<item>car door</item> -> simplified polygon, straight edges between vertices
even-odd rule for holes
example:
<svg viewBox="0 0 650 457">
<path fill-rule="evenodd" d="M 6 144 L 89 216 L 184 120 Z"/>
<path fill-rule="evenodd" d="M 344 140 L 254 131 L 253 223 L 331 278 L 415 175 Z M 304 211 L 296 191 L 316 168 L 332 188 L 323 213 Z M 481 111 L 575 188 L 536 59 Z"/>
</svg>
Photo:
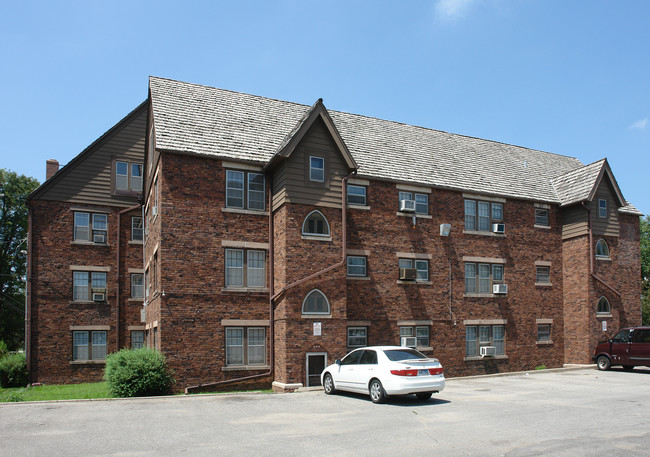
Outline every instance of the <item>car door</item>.
<svg viewBox="0 0 650 457">
<path fill-rule="evenodd" d="M 630 345 L 630 365 L 639 365 L 650 366 L 650 329 L 634 329 L 632 336 L 632 341 Z"/>
<path fill-rule="evenodd" d="M 351 374 L 351 388 L 356 391 L 362 393 L 368 393 L 368 385 L 371 378 L 376 376 L 377 362 L 377 354 L 375 350 L 366 349 L 361 356 L 358 363 Z"/>
<path fill-rule="evenodd" d="M 363 351 L 359 349 L 352 352 L 345 356 L 340 362 L 337 373 L 333 374 L 335 383 L 337 389 L 346 390 L 355 390 L 354 387 L 355 383 L 354 380 L 355 372 L 358 367 L 359 360 Z"/>
<path fill-rule="evenodd" d="M 611 340 L 611 350 L 612 364 L 617 365 L 630 365 L 630 355 L 629 353 L 630 349 L 631 329 L 623 329 Z"/>
</svg>

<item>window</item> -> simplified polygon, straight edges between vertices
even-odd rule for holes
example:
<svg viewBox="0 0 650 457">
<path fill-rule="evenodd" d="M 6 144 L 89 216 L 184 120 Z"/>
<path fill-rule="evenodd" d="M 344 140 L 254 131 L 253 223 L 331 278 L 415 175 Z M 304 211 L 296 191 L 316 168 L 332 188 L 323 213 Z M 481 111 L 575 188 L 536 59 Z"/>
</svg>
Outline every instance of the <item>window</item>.
<svg viewBox="0 0 650 457">
<path fill-rule="evenodd" d="M 106 301 L 106 280 L 107 274 L 103 272 L 74 271 L 73 274 L 73 301 L 90 301 L 97 299 L 96 301 Z"/>
<path fill-rule="evenodd" d="M 238 287 L 261 288 L 265 287 L 266 274 L 265 271 L 265 251 L 260 250 L 226 249 L 225 255 L 226 259 L 226 266 L 225 283 L 226 287 Z"/>
<path fill-rule="evenodd" d="M 347 276 L 363 277 L 367 277 L 367 258 L 362 256 L 347 256 Z"/>
<path fill-rule="evenodd" d="M 355 205 L 366 206 L 366 187 L 362 186 L 347 184 L 347 203 L 350 205 Z"/>
<path fill-rule="evenodd" d="M 325 295 L 318 289 L 314 289 L 307 295 L 303 303 L 302 310 L 302 314 L 330 314 L 330 306 L 328 301 Z"/>
<path fill-rule="evenodd" d="M 142 179 L 143 173 L 142 164 L 132 163 L 121 161 L 115 161 L 115 187 L 116 191 L 127 191 L 142 192 Z"/>
<path fill-rule="evenodd" d="M 142 217 L 132 217 L 131 224 L 131 241 L 143 241 L 144 237 L 143 222 Z"/>
<path fill-rule="evenodd" d="M 544 208 L 535 208 L 535 225 L 544 226 L 549 226 L 549 210 Z"/>
<path fill-rule="evenodd" d="M 429 281 L 428 260 L 401 259 L 399 259 L 398 264 L 400 269 L 403 268 L 407 268 L 411 269 L 414 268 L 417 270 L 416 281 Z"/>
<path fill-rule="evenodd" d="M 551 324 L 538 324 L 537 327 L 537 342 L 550 342 L 551 340 Z"/>
<path fill-rule="evenodd" d="M 536 266 L 536 283 L 543 284 L 549 284 L 550 282 L 550 267 L 548 266 Z"/>
<path fill-rule="evenodd" d="M 430 347 L 429 338 L 429 326 L 402 326 L 399 327 L 400 333 L 400 344 L 402 337 L 416 337 L 416 347 Z"/>
<path fill-rule="evenodd" d="M 320 182 L 324 182 L 325 171 L 324 168 L 324 162 L 325 162 L 324 158 L 311 156 L 310 159 L 310 172 L 309 177 L 310 181 Z"/>
<path fill-rule="evenodd" d="M 131 298 L 138 299 L 144 298 L 144 273 L 132 273 L 131 276 Z"/>
<path fill-rule="evenodd" d="M 502 264 L 472 263 L 465 263 L 465 293 L 492 294 L 492 284 L 502 283 L 503 281 L 504 268 Z"/>
<path fill-rule="evenodd" d="M 598 202 L 598 212 L 599 218 L 606 218 L 608 217 L 607 204 L 607 200 L 603 199 L 599 199 Z"/>
<path fill-rule="evenodd" d="M 491 346 L 496 348 L 496 355 L 505 355 L 505 329 L 503 325 L 479 325 L 475 326 L 466 326 L 466 357 L 476 357 L 480 356 L 480 347 L 487 346 Z"/>
<path fill-rule="evenodd" d="M 609 258 L 610 256 L 609 249 L 607 244 L 605 240 L 601 238 L 602 239 L 599 239 L 596 245 L 596 258 Z"/>
<path fill-rule="evenodd" d="M 399 200 L 415 200 L 415 214 L 428 214 L 428 195 L 426 194 L 399 191 Z"/>
<path fill-rule="evenodd" d="M 503 207 L 503 203 L 493 203 L 466 199 L 464 202 L 465 216 L 465 230 L 472 231 L 481 231 L 492 232 L 492 223 L 500 223 L 504 221 Z"/>
<path fill-rule="evenodd" d="M 347 332 L 347 347 L 360 347 L 367 346 L 367 327 L 348 327 Z"/>
<path fill-rule="evenodd" d="M 131 348 L 134 349 L 139 349 L 144 347 L 144 330 L 134 330 L 130 332 L 131 338 Z"/>
<path fill-rule="evenodd" d="M 106 349 L 107 331 L 73 331 L 73 361 L 105 360 L 106 356 Z"/>
<path fill-rule="evenodd" d="M 330 228 L 328 223 L 324 215 L 320 211 L 314 210 L 306 217 L 303 223 L 302 230 L 302 235 L 329 236 L 330 234 Z"/>
<path fill-rule="evenodd" d="M 87 241 L 99 244 L 107 244 L 107 231 L 108 215 L 101 213 L 75 212 L 74 215 L 74 241 Z"/>
<path fill-rule="evenodd" d="M 259 211 L 265 211 L 265 178 L 263 174 L 259 173 L 228 170 L 226 172 L 226 207 Z"/>
<path fill-rule="evenodd" d="M 610 304 L 608 300 L 604 297 L 601 297 L 598 302 L 597 307 L 597 313 L 600 314 L 610 314 L 611 312 Z"/>
<path fill-rule="evenodd" d="M 266 365 L 266 329 L 262 327 L 230 327 L 226 329 L 226 366 L 239 365 Z"/>
</svg>

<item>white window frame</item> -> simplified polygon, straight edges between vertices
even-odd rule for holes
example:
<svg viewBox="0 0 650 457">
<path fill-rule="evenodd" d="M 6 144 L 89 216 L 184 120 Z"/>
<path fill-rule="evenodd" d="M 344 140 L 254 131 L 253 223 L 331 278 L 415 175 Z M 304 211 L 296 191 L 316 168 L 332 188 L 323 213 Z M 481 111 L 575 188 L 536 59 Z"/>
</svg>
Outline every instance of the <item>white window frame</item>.
<svg viewBox="0 0 650 457">
<path fill-rule="evenodd" d="M 551 334 L 551 323 L 537 323 L 537 337 L 536 342 L 548 342 L 552 341 Z"/>
<path fill-rule="evenodd" d="M 107 349 L 107 331 L 103 330 L 74 330 L 72 333 L 72 343 L 73 349 L 72 360 L 76 362 L 91 361 L 103 361 L 106 359 Z M 85 344 L 78 343 L 77 336 L 81 337 L 83 334 L 86 337 Z M 101 340 L 103 340 L 103 344 L 101 344 Z M 79 348 L 85 348 L 82 350 Z"/>
<path fill-rule="evenodd" d="M 137 349 L 145 347 L 145 331 L 143 330 L 131 330 L 130 332 L 131 346 L 132 349 Z M 137 337 L 135 336 L 138 335 Z"/>
<path fill-rule="evenodd" d="M 237 288 L 264 289 L 266 286 L 266 250 L 233 248 L 226 248 L 224 258 L 225 267 L 224 274 L 225 274 L 224 281 L 226 288 Z M 251 264 L 258 261 L 251 258 L 261 254 L 263 258 L 263 265 L 261 268 L 256 266 L 252 268 Z M 257 276 L 262 278 L 262 284 L 253 282 L 254 277 L 253 272 L 258 272 Z M 238 260 L 234 255 L 239 254 L 240 263 L 234 264 L 229 264 L 229 262 Z M 239 281 L 233 281 L 237 278 L 229 273 L 238 271 Z M 261 276 L 258 274 L 261 269 Z"/>
<path fill-rule="evenodd" d="M 351 184 L 347 184 L 347 204 L 355 206 L 367 206 L 367 187 L 365 186 Z"/>
<path fill-rule="evenodd" d="M 105 301 L 107 301 L 107 272 L 87 271 L 78 271 L 76 270 L 72 272 L 73 276 L 72 281 L 72 301 L 77 302 L 88 302 L 93 301 L 92 298 L 93 290 L 103 289 L 103 293 L 105 294 Z M 94 287 L 95 280 L 100 281 L 103 276 L 103 287 Z"/>
<path fill-rule="evenodd" d="M 144 299 L 144 291 L 145 287 L 144 280 L 144 273 L 130 273 L 131 287 L 131 293 L 130 297 L 134 299 Z M 137 284 L 139 278 L 140 284 Z"/>
<path fill-rule="evenodd" d="M 609 247 L 607 243 L 603 238 L 599 238 L 596 244 L 595 251 L 595 257 L 598 259 L 609 259 L 610 257 L 610 252 Z M 599 246 L 604 246 L 604 248 L 606 252 L 598 254 L 599 250 Z"/>
<path fill-rule="evenodd" d="M 363 256 L 356 256 L 348 255 L 346 260 L 347 264 L 347 277 L 367 277 L 367 257 Z M 357 265 L 351 264 L 351 260 L 362 260 L 362 265 Z M 354 272 L 353 273 L 354 269 L 362 270 L 363 271 Z"/>
<path fill-rule="evenodd" d="M 601 218 L 605 219 L 608 217 L 607 200 L 605 199 L 599 199 L 598 202 L 598 214 L 599 218 Z"/>
<path fill-rule="evenodd" d="M 402 337 L 416 337 L 416 348 L 423 348 L 430 347 L 430 330 L 429 326 L 415 325 L 417 326 L 399 326 L 400 342 Z"/>
<path fill-rule="evenodd" d="M 303 301 L 302 306 L 302 315 L 331 315 L 331 309 L 329 301 L 327 297 L 323 292 L 318 289 L 313 289 L 306 295 Z M 306 310 L 306 307 L 310 298 L 313 295 L 318 295 L 322 296 L 325 302 L 326 307 L 326 311 L 314 311 Z"/>
<path fill-rule="evenodd" d="M 368 345 L 367 334 L 367 327 L 362 327 L 355 326 L 351 327 L 347 327 L 347 347 L 364 347 Z M 361 342 L 353 344 L 354 339 L 361 341 Z M 360 334 L 353 334 L 358 333 Z"/>
<path fill-rule="evenodd" d="M 130 162 L 122 160 L 115 160 L 115 190 L 118 192 L 126 192 L 130 191 L 135 192 L 142 192 L 143 172 L 143 165 L 140 163 Z M 119 173 L 120 164 L 126 167 L 126 173 Z M 139 171 L 139 175 L 134 172 Z"/>
<path fill-rule="evenodd" d="M 131 241 L 142 242 L 144 241 L 144 229 L 143 218 L 140 216 L 132 216 L 131 221 Z M 138 238 L 135 233 L 139 233 L 140 235 Z"/>
<path fill-rule="evenodd" d="M 505 269 L 503 264 L 499 263 L 471 262 L 465 262 L 465 294 L 493 295 L 492 286 L 495 284 L 499 284 L 504 282 Z"/>
<path fill-rule="evenodd" d="M 399 191 L 398 196 L 398 203 L 402 200 L 415 200 L 415 214 L 424 215 L 428 215 L 429 213 L 428 209 L 429 198 L 428 194 L 424 193 L 411 192 L 407 191 Z"/>
<path fill-rule="evenodd" d="M 253 327 L 242 326 L 238 327 L 225 327 L 225 356 L 226 366 L 230 367 L 235 366 L 265 366 L 267 363 L 267 332 L 265 327 Z M 263 348 L 263 359 L 253 359 L 251 352 L 256 348 Z M 252 333 L 261 331 L 263 335 L 262 344 L 254 344 Z M 228 334 L 241 333 L 241 344 L 234 344 L 240 338 L 238 335 L 230 335 Z M 233 354 L 233 349 L 239 349 L 242 354 Z"/>
<path fill-rule="evenodd" d="M 398 261 L 398 268 L 415 268 L 417 272 L 416 277 L 416 282 L 429 282 L 429 261 L 425 259 L 421 259 L 399 258 Z"/>
<path fill-rule="evenodd" d="M 74 219 L 73 240 L 94 243 L 94 234 L 95 235 L 104 235 L 105 239 L 105 243 L 95 243 L 101 245 L 108 244 L 108 213 L 98 212 L 74 211 L 73 218 Z M 81 221 L 85 216 L 86 224 Z M 105 219 L 103 222 L 100 220 Z"/>
<path fill-rule="evenodd" d="M 596 312 L 598 315 L 607 315 L 611 314 L 611 305 L 609 301 L 605 296 L 601 296 L 598 301 L 597 303 L 597 307 Z M 601 310 L 601 302 L 607 305 L 605 310 Z"/>
<path fill-rule="evenodd" d="M 549 209 L 545 208 L 535 208 L 535 225 L 546 227 L 550 226 L 550 213 Z"/>
<path fill-rule="evenodd" d="M 325 179 L 325 158 L 316 156 L 309 156 L 309 180 L 315 182 L 324 183 Z M 320 161 L 320 167 L 318 165 Z"/>
<path fill-rule="evenodd" d="M 325 216 L 321 211 L 317 210 L 313 210 L 306 216 L 303 222 L 302 227 L 302 235 L 320 237 L 330 237 L 331 234 L 329 222 Z M 323 229 L 325 229 L 326 233 L 309 232 L 308 229 L 310 217 L 320 215 L 324 221 Z"/>
<path fill-rule="evenodd" d="M 504 203 L 479 200 L 468 198 L 464 198 L 464 222 L 466 231 L 475 232 L 492 232 L 492 223 L 503 223 L 504 219 Z"/>
<path fill-rule="evenodd" d="M 492 325 L 478 324 L 476 325 L 467 325 L 465 341 L 466 348 L 465 357 L 476 357 L 480 356 L 480 347 L 487 346 L 491 346 L 496 347 L 496 356 L 506 356 L 506 349 L 505 345 L 507 340 L 504 324 Z M 502 338 L 498 338 L 500 333 Z"/>
<path fill-rule="evenodd" d="M 550 266 L 544 265 L 537 265 L 536 268 L 536 283 L 541 284 L 549 284 L 551 283 L 550 278 Z"/>
</svg>

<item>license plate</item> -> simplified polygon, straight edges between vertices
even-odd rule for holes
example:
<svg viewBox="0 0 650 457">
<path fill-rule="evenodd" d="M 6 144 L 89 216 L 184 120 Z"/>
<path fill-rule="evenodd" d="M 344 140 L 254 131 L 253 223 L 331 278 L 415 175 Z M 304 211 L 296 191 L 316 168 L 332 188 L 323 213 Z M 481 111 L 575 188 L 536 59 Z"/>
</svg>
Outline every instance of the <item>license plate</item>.
<svg viewBox="0 0 650 457">
<path fill-rule="evenodd" d="M 418 376 L 428 376 L 429 374 L 429 370 L 427 369 L 419 369 L 418 374 Z"/>
</svg>

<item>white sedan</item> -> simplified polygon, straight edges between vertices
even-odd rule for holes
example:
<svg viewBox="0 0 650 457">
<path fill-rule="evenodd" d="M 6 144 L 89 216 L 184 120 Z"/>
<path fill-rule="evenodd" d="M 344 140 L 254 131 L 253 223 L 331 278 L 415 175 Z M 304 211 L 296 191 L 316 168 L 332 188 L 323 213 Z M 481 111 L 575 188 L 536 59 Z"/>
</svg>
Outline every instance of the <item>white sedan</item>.
<svg viewBox="0 0 650 457">
<path fill-rule="evenodd" d="M 321 374 L 321 380 L 326 394 L 334 394 L 337 390 L 368 394 L 374 403 L 383 403 L 389 395 L 402 395 L 415 394 L 419 400 L 429 399 L 433 393 L 437 393 L 443 390 L 445 385 L 445 380 L 442 367 L 437 359 L 427 357 L 413 348 L 395 346 L 376 346 L 356 349 L 348 354 L 344 358 L 325 368 Z"/>
</svg>

